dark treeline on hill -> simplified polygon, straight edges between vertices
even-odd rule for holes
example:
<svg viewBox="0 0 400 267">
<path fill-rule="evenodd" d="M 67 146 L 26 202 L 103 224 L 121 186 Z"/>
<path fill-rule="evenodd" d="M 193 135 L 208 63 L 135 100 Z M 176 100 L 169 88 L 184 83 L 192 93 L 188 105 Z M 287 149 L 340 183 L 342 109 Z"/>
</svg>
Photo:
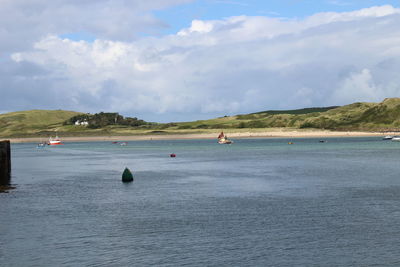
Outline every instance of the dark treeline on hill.
<svg viewBox="0 0 400 267">
<path fill-rule="evenodd" d="M 64 125 L 73 125 L 77 122 L 88 122 L 87 128 L 101 128 L 110 125 L 120 125 L 127 126 L 136 127 L 144 125 L 149 125 L 149 123 L 143 120 L 137 119 L 135 116 L 134 118 L 128 117 L 124 117 L 118 113 L 109 113 L 101 112 L 94 114 L 82 114 L 74 116 L 64 122 Z"/>
<path fill-rule="evenodd" d="M 266 114 L 273 115 L 284 114 L 301 115 L 306 114 L 319 112 L 323 112 L 340 107 L 338 106 L 332 106 L 328 107 L 320 107 L 306 108 L 291 110 L 272 110 L 264 111 L 253 113 L 251 114 Z"/>
</svg>

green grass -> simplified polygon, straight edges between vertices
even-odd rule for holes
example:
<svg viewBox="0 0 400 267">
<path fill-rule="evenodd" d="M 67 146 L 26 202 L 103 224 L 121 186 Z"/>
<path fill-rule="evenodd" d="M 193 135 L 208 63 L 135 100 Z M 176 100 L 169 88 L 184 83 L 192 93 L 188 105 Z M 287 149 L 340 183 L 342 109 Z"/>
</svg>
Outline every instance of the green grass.
<svg viewBox="0 0 400 267">
<path fill-rule="evenodd" d="M 213 119 L 190 122 L 178 123 L 173 127 L 170 127 L 166 129 L 242 129 L 281 128 L 308 129 L 318 129 L 339 130 L 354 131 L 358 130 L 367 131 L 374 131 L 397 130 L 400 126 L 400 98 L 389 98 L 380 103 L 354 103 L 349 105 L 338 107 L 314 108 L 296 109 L 298 110 L 267 111 Z"/>
<path fill-rule="evenodd" d="M 35 135 L 41 132 L 53 132 L 62 127 L 62 123 L 66 120 L 75 115 L 80 114 L 79 112 L 59 110 L 32 110 L 28 111 L 22 111 L 3 114 L 0 114 L 0 136 L 4 136 L 9 137 L 34 134 Z"/>
</svg>

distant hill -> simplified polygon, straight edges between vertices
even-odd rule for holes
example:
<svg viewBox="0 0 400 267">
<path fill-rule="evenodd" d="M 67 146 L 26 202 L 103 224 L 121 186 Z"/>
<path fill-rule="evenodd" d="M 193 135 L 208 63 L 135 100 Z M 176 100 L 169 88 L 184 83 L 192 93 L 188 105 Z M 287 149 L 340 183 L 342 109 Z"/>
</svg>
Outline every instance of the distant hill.
<svg viewBox="0 0 400 267">
<path fill-rule="evenodd" d="M 400 131 L 400 98 L 388 98 L 380 103 L 368 103 L 360 102 L 338 107 L 329 107 L 309 108 L 293 110 L 272 110 L 240 115 L 188 122 L 172 123 L 148 123 L 136 118 L 124 118 L 117 113 L 102 113 L 91 115 L 73 111 L 55 110 L 37 110 L 14 112 L 0 115 L 0 137 L 6 137 L 49 136 L 56 131 L 63 136 L 76 136 L 125 135 L 153 133 L 164 134 L 178 132 L 203 132 L 207 130 L 212 131 L 226 129 L 279 128 L 303 129 L 307 128 L 352 131 Z M 77 126 L 73 124 L 77 118 L 86 120 L 90 123 L 97 122 L 91 126 Z"/>
<path fill-rule="evenodd" d="M 0 114 L 0 136 L 4 136 L 8 137 L 26 135 L 33 134 L 37 134 L 56 131 L 60 126 L 61 128 L 63 122 L 68 119 L 75 116 L 83 113 L 78 112 L 59 110 L 31 110 L 29 111 L 21 111 L 8 113 L 4 114 Z"/>
<path fill-rule="evenodd" d="M 218 129 L 237 128 L 272 128 L 276 127 L 299 128 L 309 128 L 353 131 L 357 130 L 370 131 L 400 130 L 400 98 L 388 98 L 380 103 L 355 103 L 339 107 L 313 108 L 277 111 L 272 110 L 248 114 L 225 117 L 209 120 L 204 120 L 192 122 L 177 123 L 173 126 L 178 129 L 207 129 L 214 128 Z"/>
<path fill-rule="evenodd" d="M 23 111 L 0 114 L 0 137 L 29 137 L 38 136 L 46 138 L 57 133 L 63 136 L 95 136 L 119 134 L 133 134 L 129 131 L 145 128 L 151 128 L 154 123 L 149 123 L 136 118 L 124 117 L 116 113 L 106 113 L 102 112 L 94 114 L 83 113 L 79 112 L 60 110 L 32 110 L 28 111 Z M 80 123 L 86 122 L 89 124 L 75 125 L 79 121 Z"/>
</svg>

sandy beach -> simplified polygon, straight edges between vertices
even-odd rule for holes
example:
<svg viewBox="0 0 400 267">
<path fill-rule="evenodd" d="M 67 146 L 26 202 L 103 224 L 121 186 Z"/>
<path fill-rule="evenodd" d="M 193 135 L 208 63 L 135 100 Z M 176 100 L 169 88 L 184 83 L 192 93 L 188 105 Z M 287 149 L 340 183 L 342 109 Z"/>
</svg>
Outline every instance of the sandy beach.
<svg viewBox="0 0 400 267">
<path fill-rule="evenodd" d="M 396 133 L 369 132 L 351 132 L 329 131 L 269 131 L 247 132 L 237 132 L 233 131 L 225 131 L 226 135 L 231 139 L 246 138 L 318 138 L 341 137 L 360 137 L 373 136 L 396 135 Z M 125 136 L 91 136 L 85 137 L 81 136 L 77 137 L 61 137 L 63 142 L 77 142 L 100 141 L 124 141 L 147 140 L 168 140 L 191 139 L 216 139 L 219 132 L 217 131 L 214 133 L 178 134 L 149 134 Z M 30 138 L 13 138 L 7 139 L 14 143 L 21 143 L 38 142 L 43 141 L 43 138 L 35 137 Z"/>
</svg>

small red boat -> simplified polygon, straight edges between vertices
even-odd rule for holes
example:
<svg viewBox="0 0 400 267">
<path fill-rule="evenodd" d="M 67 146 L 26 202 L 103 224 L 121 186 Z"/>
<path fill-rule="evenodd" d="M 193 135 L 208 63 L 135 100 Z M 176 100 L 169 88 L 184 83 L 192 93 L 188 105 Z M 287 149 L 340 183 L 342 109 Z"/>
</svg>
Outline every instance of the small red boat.
<svg viewBox="0 0 400 267">
<path fill-rule="evenodd" d="M 63 145 L 63 142 L 62 144 L 60 139 L 56 134 L 56 137 L 54 139 L 50 136 L 49 140 L 48 145 Z"/>
</svg>

